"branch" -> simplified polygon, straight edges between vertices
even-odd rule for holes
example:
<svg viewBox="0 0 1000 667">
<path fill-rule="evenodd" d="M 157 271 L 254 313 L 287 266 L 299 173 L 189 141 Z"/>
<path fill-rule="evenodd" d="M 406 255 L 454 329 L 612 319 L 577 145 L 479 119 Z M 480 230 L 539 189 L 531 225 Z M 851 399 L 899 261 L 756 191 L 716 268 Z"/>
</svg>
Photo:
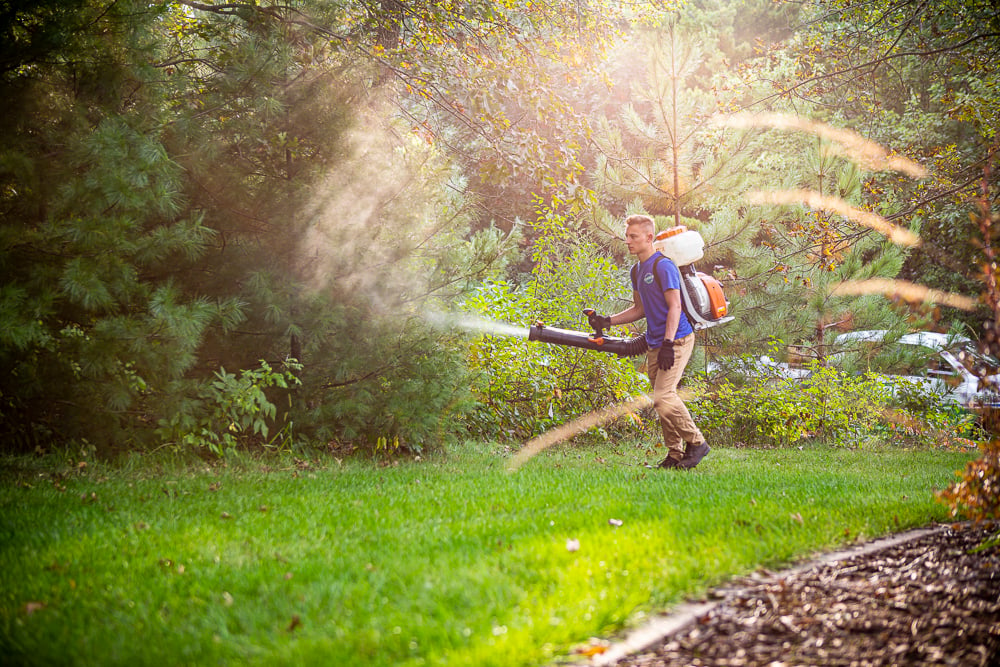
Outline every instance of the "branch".
<svg viewBox="0 0 1000 667">
<path fill-rule="evenodd" d="M 165 68 L 175 66 L 181 64 L 198 64 L 203 65 L 219 74 L 225 70 L 207 59 L 201 58 L 187 57 L 189 58 L 177 58 L 159 63 L 153 63 L 152 66 L 156 68 Z"/>
<path fill-rule="evenodd" d="M 886 54 L 874 60 L 824 74 L 809 77 L 790 87 L 782 89 L 778 92 L 756 101 L 747 107 L 766 102 L 774 98 L 789 94 L 798 89 L 812 83 L 854 72 L 868 72 L 872 71 L 882 64 L 890 60 L 912 56 L 923 57 L 935 55 L 946 52 L 958 50 L 978 40 L 1000 37 L 1000 33 L 992 32 L 972 36 L 963 41 L 953 45 L 925 51 L 908 51 L 891 54 Z"/>
</svg>

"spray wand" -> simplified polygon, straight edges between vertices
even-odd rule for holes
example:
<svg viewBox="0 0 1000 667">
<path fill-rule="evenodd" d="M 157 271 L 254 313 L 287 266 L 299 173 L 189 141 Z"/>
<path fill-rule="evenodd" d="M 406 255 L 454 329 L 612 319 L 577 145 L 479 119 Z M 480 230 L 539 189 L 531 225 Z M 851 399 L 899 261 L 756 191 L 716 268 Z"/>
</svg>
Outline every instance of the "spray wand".
<svg viewBox="0 0 1000 667">
<path fill-rule="evenodd" d="M 640 335 L 630 339 L 604 335 L 603 327 L 595 325 L 593 334 L 547 326 L 540 322 L 536 322 L 529 330 L 528 338 L 529 340 L 616 354 L 623 357 L 633 357 L 646 353 L 648 346 L 644 336 Z M 584 314 L 589 315 L 595 312 L 591 309 L 584 309 Z"/>
</svg>

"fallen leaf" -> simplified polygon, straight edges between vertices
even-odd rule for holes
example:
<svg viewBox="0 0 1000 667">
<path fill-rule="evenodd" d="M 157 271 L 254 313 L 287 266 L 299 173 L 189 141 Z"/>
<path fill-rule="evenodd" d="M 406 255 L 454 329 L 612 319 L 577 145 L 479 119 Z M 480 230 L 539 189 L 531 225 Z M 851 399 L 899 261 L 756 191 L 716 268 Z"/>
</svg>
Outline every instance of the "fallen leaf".
<svg viewBox="0 0 1000 667">
<path fill-rule="evenodd" d="M 804 525 L 804 520 L 800 513 L 794 513 L 789 516 L 800 525 Z"/>
<path fill-rule="evenodd" d="M 299 615 L 293 615 L 290 623 L 287 629 L 288 632 L 293 632 L 301 625 L 301 621 Z"/>
<path fill-rule="evenodd" d="M 29 616 L 45 608 L 46 604 L 43 602 L 34 601 L 30 601 L 25 604 L 23 608 L 24 614 Z"/>
<path fill-rule="evenodd" d="M 592 657 L 606 653 L 609 649 L 609 646 L 602 644 L 596 644 L 578 648 L 576 652 L 581 655 L 588 657 Z"/>
<path fill-rule="evenodd" d="M 610 525 L 618 527 L 623 525 L 623 521 L 618 519 L 611 518 L 608 522 Z"/>
</svg>

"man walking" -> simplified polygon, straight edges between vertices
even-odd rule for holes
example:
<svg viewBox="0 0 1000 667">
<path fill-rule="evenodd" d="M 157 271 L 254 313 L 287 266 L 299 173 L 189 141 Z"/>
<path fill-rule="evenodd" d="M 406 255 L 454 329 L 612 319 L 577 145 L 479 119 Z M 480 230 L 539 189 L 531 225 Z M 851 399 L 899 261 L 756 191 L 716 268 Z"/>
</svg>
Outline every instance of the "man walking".
<svg viewBox="0 0 1000 667">
<path fill-rule="evenodd" d="M 694 468 L 711 450 L 677 392 L 677 386 L 693 351 L 695 340 L 692 326 L 681 309 L 681 277 L 677 266 L 653 247 L 655 225 L 651 216 L 633 215 L 626 219 L 626 240 L 630 253 L 636 256 L 638 263 L 632 268 L 633 306 L 611 316 L 598 315 L 592 311 L 589 317 L 591 326 L 606 328 L 633 322 L 645 317 L 647 324 L 645 336 L 648 346 L 647 371 L 653 390 L 653 405 L 658 416 L 668 454 L 658 467 L 688 469 Z"/>
</svg>

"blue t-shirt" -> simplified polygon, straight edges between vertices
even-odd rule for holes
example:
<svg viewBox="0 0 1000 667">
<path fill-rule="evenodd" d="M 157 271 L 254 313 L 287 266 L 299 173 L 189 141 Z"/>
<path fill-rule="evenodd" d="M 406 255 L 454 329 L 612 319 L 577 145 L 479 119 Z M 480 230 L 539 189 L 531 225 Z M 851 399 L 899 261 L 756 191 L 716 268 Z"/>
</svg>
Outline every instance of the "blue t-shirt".
<svg viewBox="0 0 1000 667">
<path fill-rule="evenodd" d="M 681 289 L 681 278 L 679 270 L 673 262 L 656 250 L 649 258 L 639 264 L 632 273 L 633 289 L 637 291 L 644 310 L 647 323 L 646 338 L 649 348 L 657 348 L 661 346 L 664 338 L 668 308 L 663 292 L 668 289 Z M 680 314 L 679 323 L 674 339 L 680 339 L 692 333 L 693 329 L 682 309 Z M 659 282 L 653 274 L 654 267 L 659 276 Z"/>
</svg>

